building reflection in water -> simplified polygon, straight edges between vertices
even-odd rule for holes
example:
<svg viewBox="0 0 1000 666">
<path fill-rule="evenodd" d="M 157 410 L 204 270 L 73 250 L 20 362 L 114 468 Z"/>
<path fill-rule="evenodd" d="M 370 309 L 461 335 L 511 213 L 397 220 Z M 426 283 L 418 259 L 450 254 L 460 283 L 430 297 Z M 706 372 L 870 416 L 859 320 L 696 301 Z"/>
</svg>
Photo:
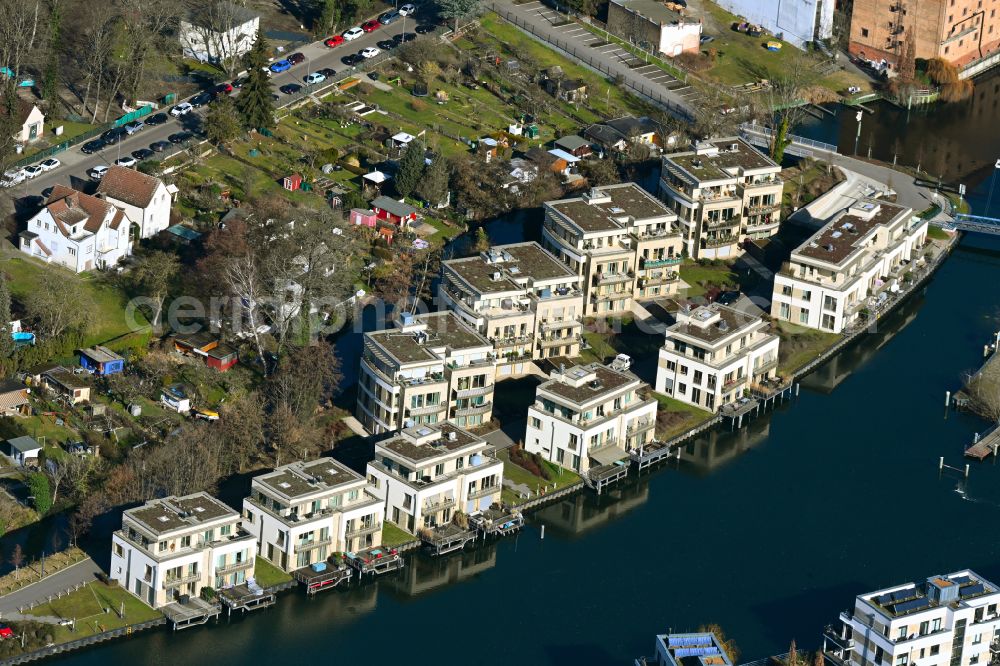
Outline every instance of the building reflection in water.
<svg viewBox="0 0 1000 666">
<path fill-rule="evenodd" d="M 483 543 L 476 542 L 475 547 L 451 555 L 440 557 L 433 557 L 420 553 L 408 557 L 407 566 L 400 572 L 379 583 L 388 589 L 406 596 L 418 596 L 444 587 L 450 584 L 461 582 L 491 569 L 496 566 L 497 546 L 495 541 Z"/>
<path fill-rule="evenodd" d="M 644 479 L 637 480 L 631 479 L 617 486 L 613 486 L 598 496 L 589 491 L 578 493 L 541 509 L 532 515 L 532 520 L 543 523 L 549 528 L 568 536 L 580 535 L 616 519 L 646 502 L 649 496 L 648 481 Z"/>
</svg>

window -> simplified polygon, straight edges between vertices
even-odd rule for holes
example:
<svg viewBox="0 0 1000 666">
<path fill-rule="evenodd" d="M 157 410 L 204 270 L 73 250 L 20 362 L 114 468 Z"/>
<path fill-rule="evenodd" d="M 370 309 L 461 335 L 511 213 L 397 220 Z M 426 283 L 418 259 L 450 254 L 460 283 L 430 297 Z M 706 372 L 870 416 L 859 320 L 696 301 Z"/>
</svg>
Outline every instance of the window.
<svg viewBox="0 0 1000 666">
<path fill-rule="evenodd" d="M 678 393 L 681 394 L 686 394 L 687 392 L 687 388 L 686 384 L 682 383 L 678 383 Z"/>
<path fill-rule="evenodd" d="M 190 547 L 191 543 L 191 537 L 189 536 L 185 536 L 181 538 L 181 547 L 184 548 Z"/>
<path fill-rule="evenodd" d="M 786 303 L 780 303 L 780 310 L 779 317 L 783 319 L 790 319 L 790 305 Z"/>
<path fill-rule="evenodd" d="M 906 666 L 908 663 L 908 654 L 902 654 L 897 656 L 896 662 L 896 666 Z M 899 638 L 905 637 L 906 629 L 905 627 L 901 627 L 901 633 L 904 635 Z"/>
<path fill-rule="evenodd" d="M 905 639 L 907 636 L 908 626 L 902 626 L 898 628 L 898 634 L 897 639 Z M 901 662 L 897 661 L 899 663 L 905 664 L 907 662 L 903 661 Z M 905 656 L 904 654 L 900 656 Z"/>
<path fill-rule="evenodd" d="M 456 459 L 456 469 L 460 469 L 464 468 L 464 458 L 460 457 Z"/>
<path fill-rule="evenodd" d="M 347 493 L 347 501 L 352 502 L 358 499 L 359 495 L 359 490 L 355 489 L 351 490 Z"/>
<path fill-rule="evenodd" d="M 116 542 L 113 547 L 114 553 L 115 555 L 120 557 L 123 556 L 123 550 L 122 545 Z"/>
<path fill-rule="evenodd" d="M 869 30 L 866 28 L 862 28 L 861 31 L 862 37 L 863 37 L 867 38 L 869 35 Z"/>
<path fill-rule="evenodd" d="M 932 621 L 932 632 L 936 632 L 941 630 L 941 625 L 942 621 L 941 618 L 937 618 Z"/>
<path fill-rule="evenodd" d="M 808 324 L 809 320 L 809 309 L 801 309 L 799 315 L 799 322 L 803 324 Z"/>
<path fill-rule="evenodd" d="M 789 285 L 783 285 L 782 288 L 782 295 L 785 296 L 792 296 L 792 287 Z"/>
<path fill-rule="evenodd" d="M 978 633 L 974 635 L 972 643 L 974 645 L 978 645 L 982 643 L 982 633 Z M 983 609 L 978 609 L 981 610 Z M 978 615 L 978 610 L 977 613 Z"/>
<path fill-rule="evenodd" d="M 444 463 L 438 463 L 435 467 L 434 473 L 435 477 L 440 476 L 444 474 L 444 467 L 445 469 Z"/>
<path fill-rule="evenodd" d="M 167 550 L 168 545 L 166 541 L 162 541 L 164 542 L 159 542 L 158 547 L 159 552 L 163 552 Z"/>
<path fill-rule="evenodd" d="M 536 417 L 530 417 L 530 424 L 532 428 L 538 429 L 542 428 L 541 420 Z"/>
<path fill-rule="evenodd" d="M 220 536 L 229 536 L 232 531 L 232 525 L 224 525 L 220 527 Z M 318 506 L 317 508 L 314 510 L 318 510 Z"/>
<path fill-rule="evenodd" d="M 978 664 L 979 662 L 979 654 L 974 654 L 970 656 L 969 662 L 971 665 Z"/>
<path fill-rule="evenodd" d="M 685 375 L 689 374 L 688 373 L 688 367 L 684 365 L 680 365 L 680 374 Z"/>
<path fill-rule="evenodd" d="M 565 451 L 560 448 L 556 448 L 556 462 L 560 464 L 564 464 L 565 455 Z"/>
<path fill-rule="evenodd" d="M 929 631 L 929 621 L 924 621 L 920 623 L 919 633 L 921 636 L 926 635 Z"/>
<path fill-rule="evenodd" d="M 940 645 L 932 645 L 930 648 L 930 655 L 933 656 L 938 655 L 940 651 Z"/>
<path fill-rule="evenodd" d="M 697 385 L 701 385 L 703 378 L 703 373 L 699 370 L 694 371 L 693 383 Z"/>
<path fill-rule="evenodd" d="M 802 296 L 801 296 L 803 300 L 811 301 L 811 290 L 802 290 Z"/>
</svg>

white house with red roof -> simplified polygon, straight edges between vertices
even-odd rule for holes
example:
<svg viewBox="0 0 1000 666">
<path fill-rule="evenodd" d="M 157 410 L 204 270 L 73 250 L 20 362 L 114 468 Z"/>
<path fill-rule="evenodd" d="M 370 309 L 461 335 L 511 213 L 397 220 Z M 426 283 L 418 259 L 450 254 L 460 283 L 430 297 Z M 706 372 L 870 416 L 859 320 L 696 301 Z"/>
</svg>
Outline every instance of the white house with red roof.
<svg viewBox="0 0 1000 666">
<path fill-rule="evenodd" d="M 28 221 L 26 229 L 19 234 L 19 250 L 47 262 L 59 264 L 77 273 L 112 266 L 133 252 L 129 234 L 130 220 L 126 213 L 109 202 L 62 185 L 56 185 L 42 209 Z"/>
<path fill-rule="evenodd" d="M 115 165 L 110 167 L 102 179 L 97 190 L 97 196 L 111 203 L 124 211 L 130 221 L 138 226 L 140 231 L 139 236 L 144 239 L 152 237 L 170 226 L 170 214 L 172 199 L 170 189 L 159 179 L 130 168 Z"/>
</svg>

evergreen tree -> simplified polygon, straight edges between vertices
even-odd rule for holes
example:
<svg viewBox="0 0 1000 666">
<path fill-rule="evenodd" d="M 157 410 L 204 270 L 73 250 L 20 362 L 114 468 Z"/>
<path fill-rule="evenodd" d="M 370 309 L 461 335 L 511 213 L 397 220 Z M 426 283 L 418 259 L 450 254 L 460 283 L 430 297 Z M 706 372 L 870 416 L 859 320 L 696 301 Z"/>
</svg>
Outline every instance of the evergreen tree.
<svg viewBox="0 0 1000 666">
<path fill-rule="evenodd" d="M 318 34 L 323 35 L 333 31 L 342 18 L 342 0 L 324 0 L 321 13 L 314 28 Z"/>
<path fill-rule="evenodd" d="M 242 130 L 242 119 L 231 97 L 223 95 L 211 105 L 205 118 L 205 129 L 208 140 L 217 144 L 225 144 L 237 138 Z"/>
<path fill-rule="evenodd" d="M 399 169 L 395 181 L 395 187 L 398 193 L 402 197 L 408 196 L 415 191 L 423 176 L 425 164 L 425 148 L 422 142 L 414 139 L 407 147 L 400 161 Z"/>
<path fill-rule="evenodd" d="M 11 335 L 11 329 L 10 325 L 11 317 L 11 298 L 7 281 L 5 276 L 0 273 L 0 359 L 10 357 L 14 350 L 14 344 Z"/>
<path fill-rule="evenodd" d="M 17 141 L 14 136 L 20 129 L 17 119 L 18 115 L 17 108 L 18 104 L 14 77 L 7 77 L 0 88 L 0 139 L 0 172 L 4 171 L 16 158 L 16 149 Z"/>
<path fill-rule="evenodd" d="M 53 108 L 51 104 L 56 94 L 58 83 L 59 49 L 61 44 L 62 20 L 61 4 L 57 2 L 50 2 L 49 27 L 50 38 L 47 59 L 44 69 L 41 91 L 41 97 L 50 104 L 50 112 Z"/>
<path fill-rule="evenodd" d="M 257 38 L 252 48 L 247 54 L 245 62 L 248 72 L 248 78 L 237 98 L 237 108 L 242 119 L 243 126 L 248 129 L 271 128 L 275 125 L 272 92 L 268 75 L 264 70 L 267 66 L 266 48 L 262 34 L 259 30 Z"/>
<path fill-rule="evenodd" d="M 435 4 L 438 10 L 438 14 L 443 18 L 454 20 L 454 29 L 457 33 L 459 25 L 459 20 L 467 18 L 477 13 L 480 9 L 480 5 L 479 0 L 435 0 Z"/>
<path fill-rule="evenodd" d="M 422 179 L 417 187 L 417 193 L 432 205 L 436 205 L 446 200 L 449 182 L 449 170 L 444 158 L 439 155 L 434 157 L 433 161 L 424 171 Z"/>
</svg>

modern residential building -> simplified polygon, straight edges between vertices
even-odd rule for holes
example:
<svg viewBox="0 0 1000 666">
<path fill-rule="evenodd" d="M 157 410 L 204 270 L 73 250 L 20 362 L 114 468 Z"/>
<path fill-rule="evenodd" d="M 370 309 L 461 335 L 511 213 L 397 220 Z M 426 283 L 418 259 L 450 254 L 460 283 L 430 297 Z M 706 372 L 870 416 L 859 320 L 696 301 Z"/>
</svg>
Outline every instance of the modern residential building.
<svg viewBox="0 0 1000 666">
<path fill-rule="evenodd" d="M 898 292 L 907 272 L 924 261 L 920 251 L 926 242 L 928 222 L 914 215 L 911 209 L 885 201 L 868 199 L 857 201 L 826 224 L 815 234 L 791 253 L 790 259 L 775 276 L 771 309 L 771 317 L 811 328 L 838 333 L 855 323 L 864 312 L 875 313 L 888 298 L 888 292 Z"/>
<path fill-rule="evenodd" d="M 681 239 L 675 228 L 677 217 L 659 201 L 633 182 L 590 189 L 581 196 L 544 203 L 545 217 L 543 225 L 543 246 L 581 277 L 584 296 L 584 316 L 615 316 L 630 311 L 633 298 L 653 298 L 675 292 L 679 281 L 679 265 L 682 260 Z"/>
<path fill-rule="evenodd" d="M 181 497 L 173 496 L 152 500 L 142 506 L 124 511 L 121 529 L 113 532 L 110 576 L 131 593 L 153 608 L 158 608 L 185 596 L 197 597 L 203 588 L 221 589 L 240 584 L 253 577 L 257 548 L 253 536 L 240 528 L 240 514 L 220 501 L 203 492 Z"/>
<path fill-rule="evenodd" d="M 692 309 L 687 304 L 676 314 L 676 322 L 666 329 L 664 346 L 659 351 L 655 390 L 683 402 L 713 411 L 740 398 L 746 392 L 774 378 L 777 374 L 779 337 L 768 332 L 769 322 L 716 302 Z"/>
<path fill-rule="evenodd" d="M 461 427 L 477 426 L 489 421 L 492 415 L 494 383 L 497 363 L 493 344 L 449 311 L 418 315 L 402 313 L 394 328 L 364 334 L 356 415 L 366 429 L 373 434 L 393 432 L 409 426 L 450 421 Z"/>
<path fill-rule="evenodd" d="M 323 458 L 312 461 L 298 461 L 279 467 L 273 471 L 253 478 L 250 496 L 243 500 L 243 527 L 254 536 L 261 557 L 287 572 L 325 561 L 335 552 L 353 552 L 380 545 L 384 507 L 363 477 L 331 458 Z"/>
<path fill-rule="evenodd" d="M 133 252 L 129 232 L 130 220 L 124 212 L 108 202 L 61 185 L 55 185 L 43 208 L 28 220 L 26 229 L 19 234 L 19 250 L 47 262 L 59 264 L 77 273 L 112 266 Z"/>
<path fill-rule="evenodd" d="M 196 59 L 201 62 L 216 64 L 231 62 L 250 51 L 258 35 L 260 20 L 259 15 L 251 11 L 241 4 L 224 0 L 205 3 L 198 5 L 187 18 L 180 21 L 178 33 L 184 56 Z"/>
<path fill-rule="evenodd" d="M 993 663 L 1000 626 L 1000 592 L 996 586 L 969 569 L 949 574 L 933 576 L 922 582 L 912 582 L 858 595 L 851 610 L 841 613 L 839 624 L 829 627 L 824 635 L 823 652 L 827 662 L 837 666 L 861 666 L 884 664 L 891 666 L 983 666 Z"/>
<path fill-rule="evenodd" d="M 718 4 L 727 10 L 751 23 L 759 25 L 766 30 L 800 49 L 807 48 L 808 43 L 826 40 L 833 36 L 835 8 L 840 4 L 834 0 L 800 0 L 794 3 L 784 3 L 779 0 L 720 0 Z"/>
<path fill-rule="evenodd" d="M 554 370 L 550 379 L 537 386 L 535 402 L 529 407 L 525 444 L 526 450 L 554 463 L 584 474 L 593 466 L 610 464 L 627 457 L 627 453 L 654 439 L 658 402 L 650 394 L 650 387 L 628 370 L 628 360 L 625 356 L 606 366 L 597 363 Z"/>
<path fill-rule="evenodd" d="M 443 304 L 493 343 L 498 362 L 561 356 L 573 357 L 579 354 L 584 310 L 583 293 L 580 287 L 581 277 L 534 242 L 493 247 L 475 256 L 443 262 L 439 294 Z"/>
<path fill-rule="evenodd" d="M 654 656 L 648 657 L 641 657 L 635 660 L 635 666 L 734 666 L 724 646 L 713 632 L 699 632 L 697 633 L 661 634 L 656 636 Z"/>
<path fill-rule="evenodd" d="M 147 239 L 169 227 L 172 198 L 170 190 L 160 179 L 143 173 L 135 169 L 112 165 L 100 181 L 96 195 L 122 210 L 130 221 L 138 226 L 138 234 L 140 238 Z"/>
<path fill-rule="evenodd" d="M 699 49 L 702 25 L 700 20 L 688 17 L 662 3 L 655 0 L 610 0 L 608 7 L 607 23 L 608 31 L 648 51 L 673 57 L 685 52 L 697 53 Z"/>
<path fill-rule="evenodd" d="M 995 59 L 1000 51 L 1000 17 L 995 8 L 984 8 L 981 0 L 926 0 L 919 2 L 912 0 L 853 0 L 851 11 L 849 53 L 868 61 L 891 76 L 895 74 L 907 40 L 912 35 L 916 59 L 942 58 L 960 68 L 966 68 L 979 61 Z"/>
<path fill-rule="evenodd" d="M 666 155 L 662 159 L 660 182 L 660 195 L 677 214 L 686 252 L 693 258 L 734 258 L 742 253 L 742 243 L 747 239 L 767 238 L 777 233 L 780 221 L 780 208 L 783 184 L 780 178 L 781 167 L 738 136 L 695 142 L 691 149 Z"/>
<path fill-rule="evenodd" d="M 457 512 L 473 515 L 499 503 L 502 488 L 503 462 L 486 454 L 491 444 L 447 422 L 435 425 L 421 425 L 404 429 L 393 437 L 375 444 L 375 458 L 367 466 L 368 481 L 373 488 L 373 493 L 385 502 L 385 517 L 413 534 L 420 528 L 441 526 L 450 523 Z"/>
</svg>

